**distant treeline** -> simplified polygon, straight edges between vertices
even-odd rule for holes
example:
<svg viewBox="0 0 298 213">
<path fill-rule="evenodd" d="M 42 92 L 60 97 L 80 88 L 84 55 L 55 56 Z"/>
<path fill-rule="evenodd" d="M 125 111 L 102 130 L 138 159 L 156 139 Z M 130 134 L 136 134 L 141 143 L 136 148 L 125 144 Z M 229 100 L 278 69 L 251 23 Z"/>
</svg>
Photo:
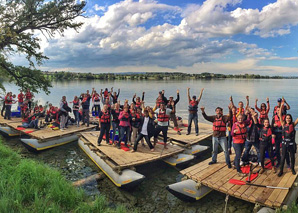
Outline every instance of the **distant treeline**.
<svg viewBox="0 0 298 213">
<path fill-rule="evenodd" d="M 66 79 L 84 79 L 88 80 L 92 79 L 111 80 L 123 80 L 127 79 L 136 80 L 164 80 L 171 79 L 175 80 L 200 79 L 223 79 L 227 78 L 248 79 L 285 79 L 283 78 L 291 79 L 289 78 L 297 79 L 298 77 L 294 77 L 272 76 L 266 76 L 251 74 L 234 74 L 236 75 L 228 74 L 229 75 L 223 74 L 217 74 L 204 72 L 199 74 L 190 74 L 175 72 L 170 72 L 158 73 L 154 72 L 138 73 L 102 73 L 98 74 L 88 73 L 78 73 L 61 71 L 59 72 L 43 72 L 48 78 L 53 80 Z"/>
</svg>

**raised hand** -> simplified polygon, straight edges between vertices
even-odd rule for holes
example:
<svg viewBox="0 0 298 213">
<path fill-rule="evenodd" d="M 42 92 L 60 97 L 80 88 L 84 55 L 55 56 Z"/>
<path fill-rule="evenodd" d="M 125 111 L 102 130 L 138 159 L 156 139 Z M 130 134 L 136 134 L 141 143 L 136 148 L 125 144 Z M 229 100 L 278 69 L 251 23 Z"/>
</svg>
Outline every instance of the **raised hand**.
<svg viewBox="0 0 298 213">
<path fill-rule="evenodd" d="M 179 93 L 179 90 L 177 88 L 177 93 Z"/>
<path fill-rule="evenodd" d="M 269 102 L 269 98 L 267 96 L 266 101 L 267 102 Z"/>
<path fill-rule="evenodd" d="M 232 103 L 233 100 L 232 96 L 230 96 L 230 100 Z"/>
<path fill-rule="evenodd" d="M 258 99 L 256 97 L 255 101 L 258 102 Z"/>
<path fill-rule="evenodd" d="M 200 108 L 203 113 L 205 111 L 205 107 L 202 107 Z"/>
<path fill-rule="evenodd" d="M 246 100 L 249 100 L 249 96 L 246 96 Z"/>
</svg>

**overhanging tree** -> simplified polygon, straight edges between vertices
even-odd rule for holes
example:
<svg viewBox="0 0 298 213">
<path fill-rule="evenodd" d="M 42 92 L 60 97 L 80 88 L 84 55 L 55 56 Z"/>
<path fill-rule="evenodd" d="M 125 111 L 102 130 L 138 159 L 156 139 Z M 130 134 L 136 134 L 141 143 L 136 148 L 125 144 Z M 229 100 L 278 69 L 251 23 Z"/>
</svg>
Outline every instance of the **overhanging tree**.
<svg viewBox="0 0 298 213">
<path fill-rule="evenodd" d="M 78 30 L 83 23 L 75 20 L 77 17 L 82 16 L 83 10 L 85 6 L 85 1 L 78 2 L 77 0 L 54 0 L 50 1 L 42 0 L 0 0 L 0 77 L 5 78 L 9 81 L 14 83 L 22 89 L 30 88 L 34 92 L 41 90 L 48 94 L 51 84 L 41 71 L 35 68 L 35 65 L 41 65 L 44 61 L 48 59 L 40 50 L 40 39 L 36 36 L 36 32 L 40 32 L 49 39 L 53 37 L 57 33 L 63 35 L 63 32 L 68 28 Z M 28 67 L 13 65 L 9 60 L 9 56 L 14 55 L 19 54 L 27 59 L 29 63 Z M 0 86 L 4 91 L 5 89 L 0 81 Z"/>
</svg>

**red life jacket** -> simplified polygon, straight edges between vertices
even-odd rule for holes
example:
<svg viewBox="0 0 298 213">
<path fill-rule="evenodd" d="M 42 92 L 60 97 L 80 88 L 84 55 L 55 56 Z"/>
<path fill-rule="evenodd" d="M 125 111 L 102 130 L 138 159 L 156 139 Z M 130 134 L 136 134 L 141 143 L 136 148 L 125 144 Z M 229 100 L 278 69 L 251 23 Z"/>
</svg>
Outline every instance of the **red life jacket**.
<svg viewBox="0 0 298 213">
<path fill-rule="evenodd" d="M 100 118 L 101 123 L 109 123 L 110 121 L 110 114 L 107 110 L 107 112 L 103 112 L 102 110 L 102 114 Z"/>
<path fill-rule="evenodd" d="M 141 106 L 141 102 L 136 102 L 135 105 L 136 108 L 140 108 Z"/>
<path fill-rule="evenodd" d="M 241 108 L 241 110 L 240 114 L 244 114 L 244 108 Z M 240 110 L 240 108 L 237 108 L 237 110 L 236 114 L 238 114 Z"/>
<path fill-rule="evenodd" d="M 113 120 L 111 121 L 115 122 L 119 122 L 119 119 L 118 119 L 120 112 L 120 110 L 114 110 L 113 113 Z"/>
<path fill-rule="evenodd" d="M 192 112 L 197 112 L 198 110 L 198 101 L 194 100 L 191 100 L 189 103 L 189 105 L 188 110 Z"/>
<path fill-rule="evenodd" d="M 27 116 L 23 118 L 22 123 L 28 123 L 28 116 Z"/>
<path fill-rule="evenodd" d="M 43 112 L 44 110 L 44 108 L 42 106 L 40 109 L 39 107 L 39 112 Z"/>
<path fill-rule="evenodd" d="M 169 120 L 169 115 L 166 114 L 166 110 L 164 111 L 163 112 L 160 108 L 157 118 L 157 120 L 161 122 L 168 122 Z"/>
<path fill-rule="evenodd" d="M 295 141 L 295 132 L 296 134 L 295 128 L 293 124 L 293 123 L 289 124 L 285 124 L 282 130 L 282 133 L 283 143 L 287 143 L 289 145 L 293 145 Z"/>
<path fill-rule="evenodd" d="M 270 142 L 269 139 L 271 135 L 272 137 L 272 132 L 271 128 L 267 128 L 263 127 L 260 131 L 259 136 L 260 136 L 259 138 L 260 142 Z"/>
<path fill-rule="evenodd" d="M 130 115 L 128 113 L 124 113 L 126 114 L 123 114 L 122 119 L 121 117 L 120 121 L 127 121 L 128 123 Z"/>
<path fill-rule="evenodd" d="M 28 105 L 27 104 L 23 104 L 22 106 L 21 104 L 21 110 L 24 112 L 26 112 L 28 108 Z"/>
<path fill-rule="evenodd" d="M 164 105 L 164 103 L 163 99 L 158 97 L 156 100 L 156 104 L 157 108 L 160 108 L 160 106 L 163 102 Z"/>
<path fill-rule="evenodd" d="M 267 115 L 266 110 L 265 112 L 264 110 L 260 112 L 259 121 L 260 125 L 261 124 L 263 123 L 264 119 L 268 119 L 268 113 Z"/>
<path fill-rule="evenodd" d="M 233 130 L 239 130 L 235 133 L 234 134 L 233 139 L 233 143 L 244 143 L 246 139 L 247 133 L 247 128 L 245 124 L 243 123 L 241 124 L 237 122 L 233 125 L 235 125 L 235 129 Z"/>
<path fill-rule="evenodd" d="M 94 99 L 93 99 L 95 102 L 99 102 L 100 100 L 100 99 L 99 95 L 94 95 Z"/>
<path fill-rule="evenodd" d="M 26 96 L 25 94 L 27 100 L 33 99 L 32 98 L 32 93 L 30 92 L 26 92 Z"/>
<path fill-rule="evenodd" d="M 105 98 L 108 97 L 108 91 L 106 89 L 104 92 L 104 96 Z"/>
<path fill-rule="evenodd" d="M 226 124 L 223 120 L 223 116 L 219 116 L 221 117 L 219 118 L 216 117 L 213 123 L 213 131 L 226 132 Z"/>
<path fill-rule="evenodd" d="M 18 94 L 18 102 L 22 103 L 24 98 L 24 97 L 23 93 L 19 93 L 21 94 Z"/>
<path fill-rule="evenodd" d="M 277 124 L 277 127 L 274 128 L 281 129 L 282 127 L 282 126 L 278 115 L 276 114 L 275 113 L 274 119 L 274 123 Z M 282 119 L 285 120 L 286 115 L 282 115 Z"/>
<path fill-rule="evenodd" d="M 9 96 L 10 97 L 9 100 L 7 95 L 6 97 L 5 95 L 5 104 L 10 105 L 12 104 L 12 96 Z"/>
</svg>

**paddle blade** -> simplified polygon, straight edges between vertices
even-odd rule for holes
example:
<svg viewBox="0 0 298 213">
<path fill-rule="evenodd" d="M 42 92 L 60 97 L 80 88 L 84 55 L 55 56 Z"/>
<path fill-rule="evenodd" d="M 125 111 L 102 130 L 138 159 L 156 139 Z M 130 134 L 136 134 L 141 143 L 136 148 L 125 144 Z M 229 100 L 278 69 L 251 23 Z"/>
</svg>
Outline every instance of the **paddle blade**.
<svg viewBox="0 0 298 213">
<path fill-rule="evenodd" d="M 250 165 L 245 165 L 247 166 L 241 167 L 241 169 L 242 173 L 247 174 L 250 172 Z"/>
<path fill-rule="evenodd" d="M 236 185 L 245 185 L 246 183 L 246 182 L 239 180 L 235 179 L 231 179 L 230 178 L 229 183 Z"/>
<path fill-rule="evenodd" d="M 265 165 L 265 169 L 267 169 L 271 170 L 272 169 L 272 165 L 271 160 L 269 163 Z"/>
<path fill-rule="evenodd" d="M 29 134 L 35 131 L 31 130 L 28 130 L 30 131 L 25 131 L 25 133 Z"/>
<path fill-rule="evenodd" d="M 15 129 L 20 130 L 25 130 L 25 128 L 23 127 L 18 127 Z"/>
<path fill-rule="evenodd" d="M 249 177 L 246 178 L 246 181 L 250 181 L 252 181 L 258 177 L 258 173 L 252 173 L 250 176 L 250 180 L 249 179 Z"/>
</svg>

